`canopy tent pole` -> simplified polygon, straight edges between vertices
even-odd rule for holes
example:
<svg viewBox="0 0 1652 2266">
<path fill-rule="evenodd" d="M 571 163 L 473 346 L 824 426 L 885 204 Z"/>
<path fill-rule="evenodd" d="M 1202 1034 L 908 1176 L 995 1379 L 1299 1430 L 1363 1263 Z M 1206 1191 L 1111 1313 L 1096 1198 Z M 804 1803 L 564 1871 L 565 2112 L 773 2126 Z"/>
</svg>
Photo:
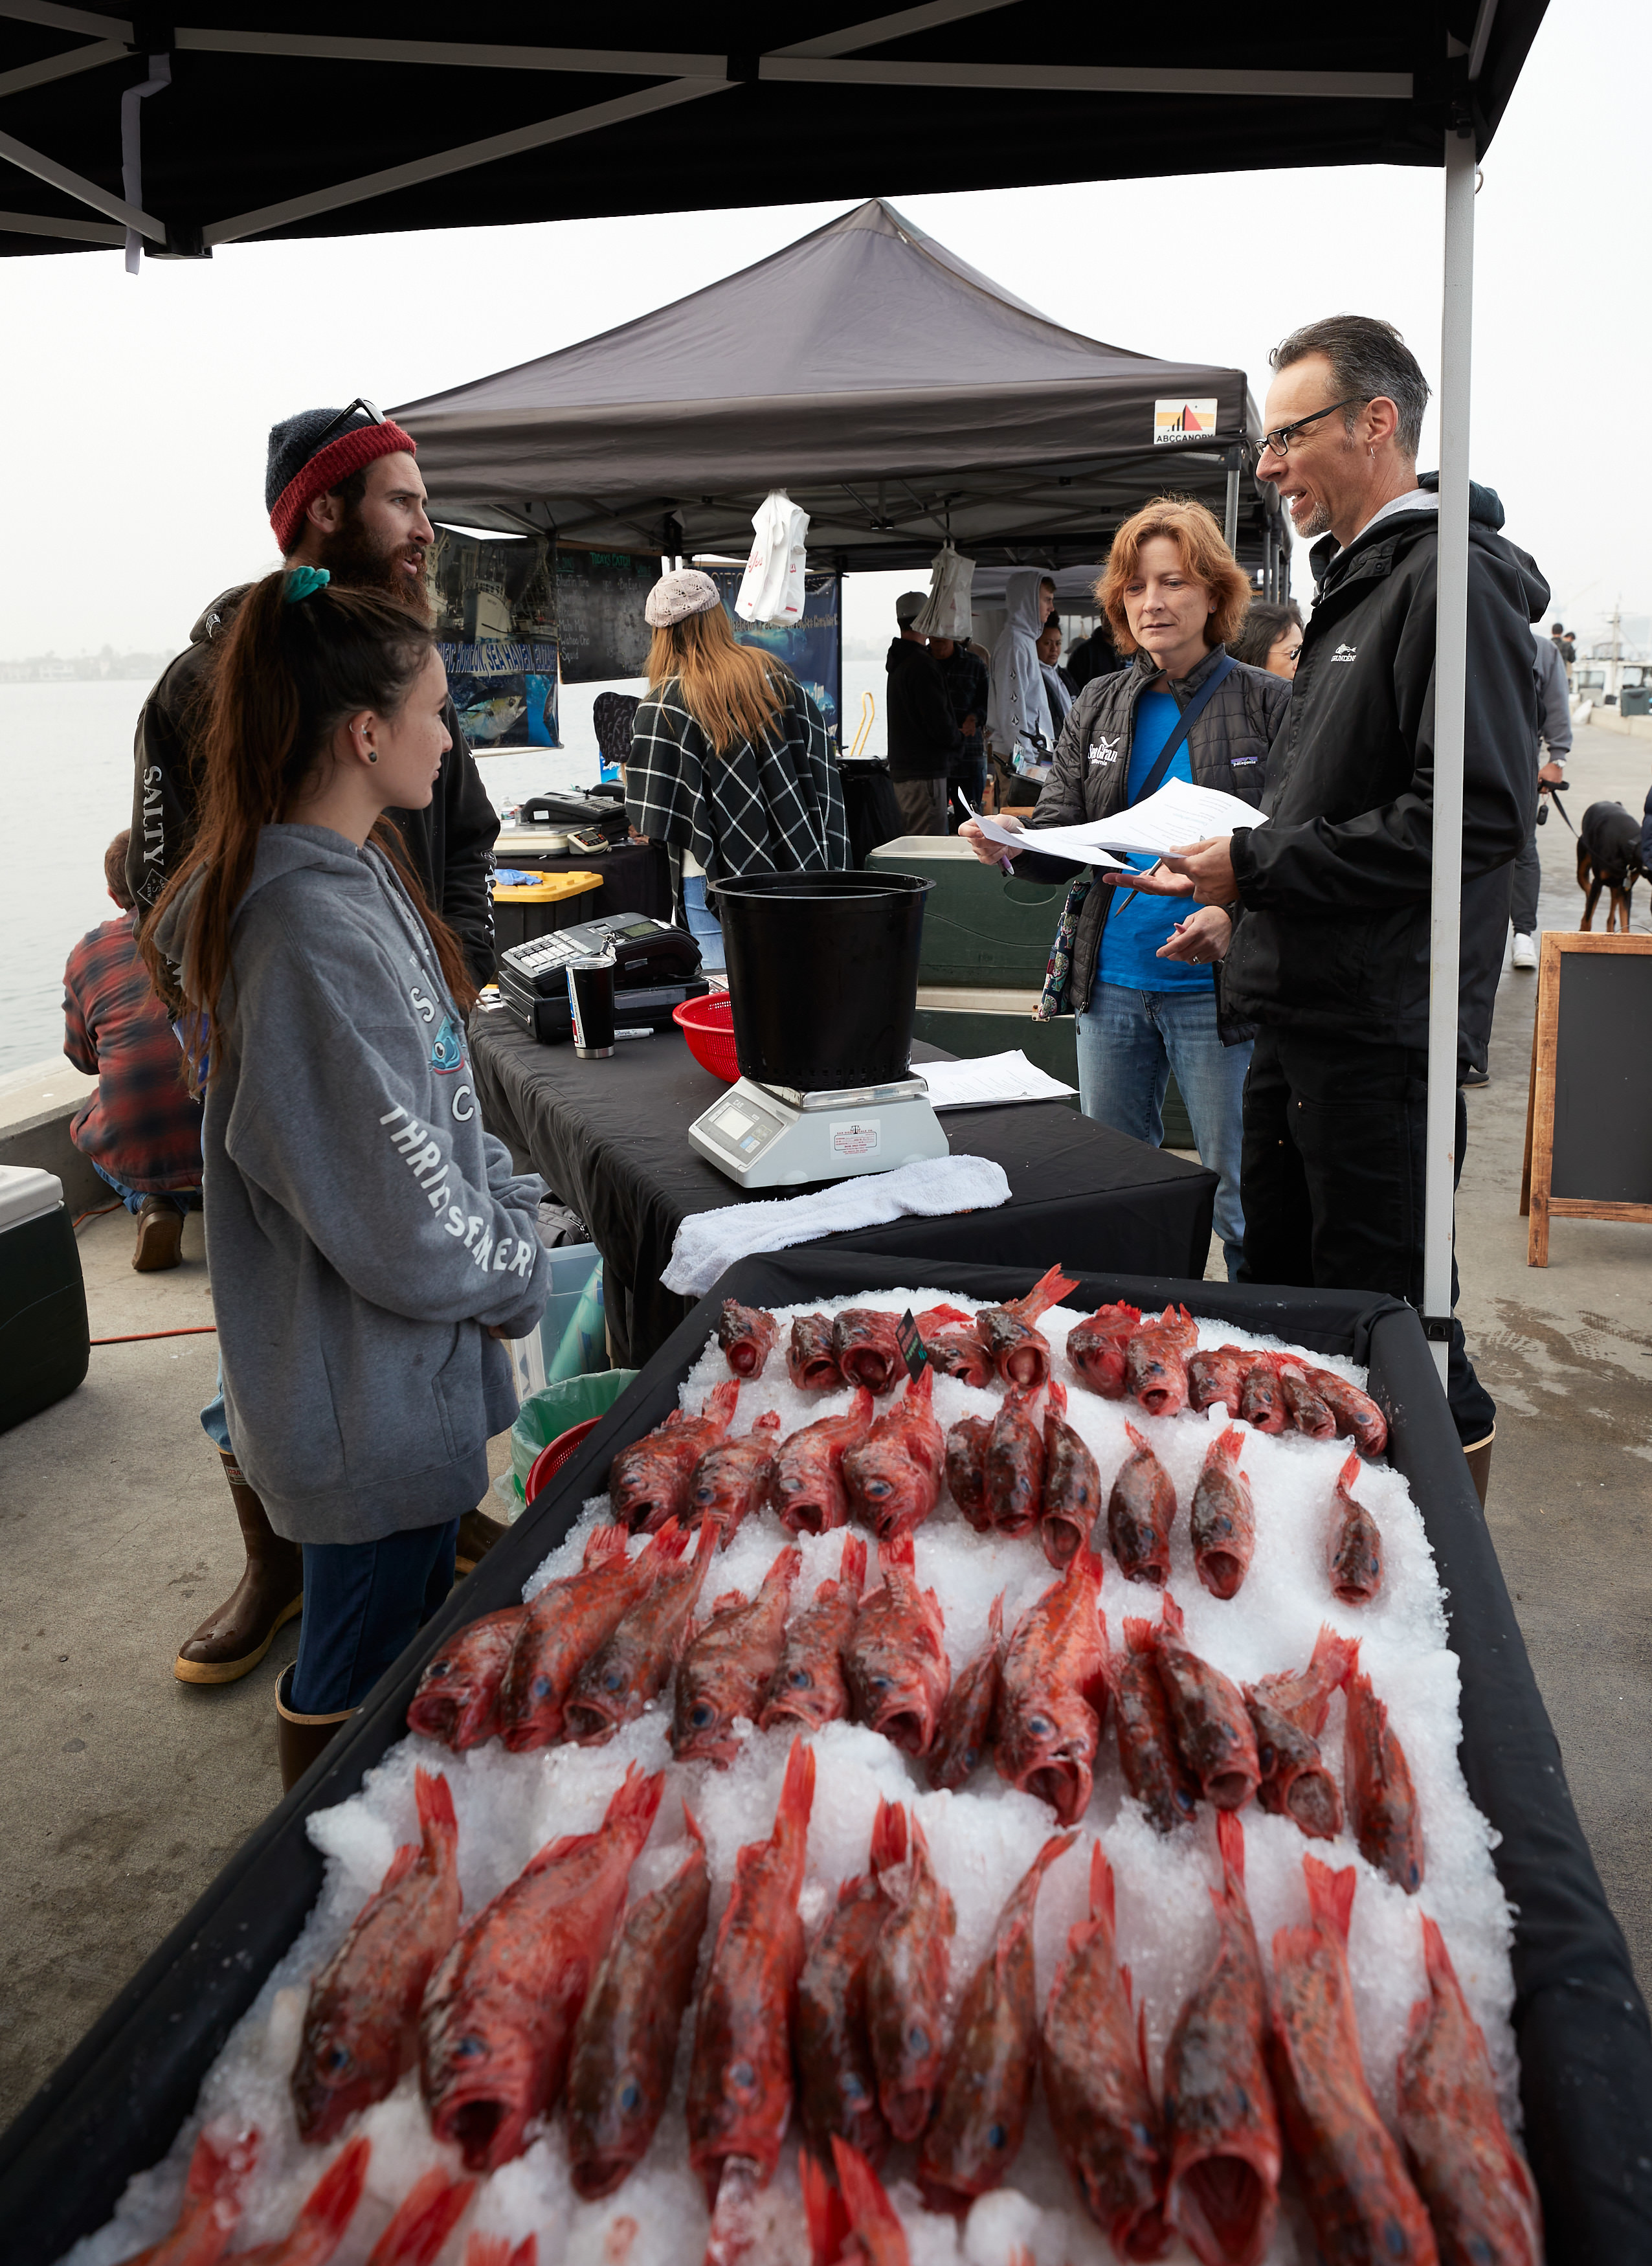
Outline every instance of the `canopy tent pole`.
<svg viewBox="0 0 1652 2266">
<path fill-rule="evenodd" d="M 1237 541 L 1239 493 L 1240 457 L 1238 450 L 1231 449 L 1227 453 L 1224 534 L 1228 549 L 1232 552 Z"/>
<path fill-rule="evenodd" d="M 1446 1374 L 1451 1312 L 1456 1126 L 1467 603 L 1473 222 L 1477 155 L 1473 130 L 1448 133 L 1445 143 L 1443 319 L 1439 406 L 1440 428 L 1430 986 L 1426 1143 L 1423 1317 L 1443 1382 Z"/>
</svg>

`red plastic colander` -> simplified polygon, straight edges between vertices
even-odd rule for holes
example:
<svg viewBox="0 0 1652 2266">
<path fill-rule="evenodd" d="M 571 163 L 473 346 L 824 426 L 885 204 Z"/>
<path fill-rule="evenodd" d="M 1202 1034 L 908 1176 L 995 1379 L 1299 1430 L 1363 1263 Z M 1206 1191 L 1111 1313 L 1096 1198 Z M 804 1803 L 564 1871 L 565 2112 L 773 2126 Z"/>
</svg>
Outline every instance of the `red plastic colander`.
<svg viewBox="0 0 1652 2266">
<path fill-rule="evenodd" d="M 683 1001 L 672 1010 L 673 1020 L 682 1030 L 692 1055 L 700 1064 L 726 1083 L 733 1083 L 739 1076 L 732 1020 L 732 1003 L 727 992 L 714 992 L 707 996 Z"/>
</svg>

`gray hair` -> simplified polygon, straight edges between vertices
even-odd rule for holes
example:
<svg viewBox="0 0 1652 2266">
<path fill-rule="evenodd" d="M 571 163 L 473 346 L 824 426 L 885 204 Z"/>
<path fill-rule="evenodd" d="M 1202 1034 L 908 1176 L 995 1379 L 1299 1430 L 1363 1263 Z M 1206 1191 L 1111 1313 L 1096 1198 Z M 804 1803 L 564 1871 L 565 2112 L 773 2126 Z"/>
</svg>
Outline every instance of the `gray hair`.
<svg viewBox="0 0 1652 2266">
<path fill-rule="evenodd" d="M 1420 443 L 1422 422 L 1430 390 L 1420 367 L 1395 325 L 1378 318 L 1341 313 L 1300 326 L 1271 351 L 1269 367 L 1277 371 L 1314 355 L 1324 355 L 1330 363 L 1332 391 L 1337 398 L 1355 397 L 1355 405 L 1344 413 L 1345 428 L 1351 432 L 1357 406 L 1380 396 L 1393 400 L 1398 411 L 1397 447 L 1402 455 L 1414 461 Z"/>
</svg>

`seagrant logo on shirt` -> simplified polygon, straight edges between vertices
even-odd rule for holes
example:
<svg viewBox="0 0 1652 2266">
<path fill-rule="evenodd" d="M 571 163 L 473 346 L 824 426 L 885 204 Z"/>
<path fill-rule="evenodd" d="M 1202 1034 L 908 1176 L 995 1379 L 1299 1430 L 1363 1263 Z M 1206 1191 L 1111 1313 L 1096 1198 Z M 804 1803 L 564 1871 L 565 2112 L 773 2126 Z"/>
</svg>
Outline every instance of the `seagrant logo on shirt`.
<svg viewBox="0 0 1652 2266">
<path fill-rule="evenodd" d="M 1103 736 L 1091 744 L 1088 757 L 1091 766 L 1115 764 L 1119 758 L 1120 742 L 1117 739 L 1109 740 Z"/>
</svg>

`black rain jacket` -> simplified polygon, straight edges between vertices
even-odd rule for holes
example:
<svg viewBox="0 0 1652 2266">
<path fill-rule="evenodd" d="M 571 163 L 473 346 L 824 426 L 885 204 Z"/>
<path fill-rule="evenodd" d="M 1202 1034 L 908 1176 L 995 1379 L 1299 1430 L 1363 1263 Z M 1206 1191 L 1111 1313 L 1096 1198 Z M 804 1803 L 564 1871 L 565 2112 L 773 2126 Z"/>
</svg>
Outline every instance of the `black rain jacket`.
<svg viewBox="0 0 1652 2266">
<path fill-rule="evenodd" d="M 1050 773 L 1027 824 L 1034 837 L 1040 827 L 1084 824 L 1125 808 L 1136 703 L 1161 676 L 1158 663 L 1141 652 L 1126 668 L 1092 679 L 1080 691 L 1060 732 Z M 1271 748 L 1282 728 L 1291 693 L 1288 683 L 1248 665 L 1237 664 L 1195 721 L 1186 741 L 1194 783 L 1234 794 L 1255 806 L 1262 800 Z M 1089 1004 L 1101 932 L 1115 899 L 1113 889 L 1093 888 L 1079 912 L 1071 963 L 1068 1005 L 1077 1013 Z M 1069 862 L 1027 851 L 1015 858 L 1016 877 L 1040 880 L 1070 879 L 1077 869 Z M 1185 678 L 1168 682 L 1180 710 L 1196 693 L 1225 648 L 1211 647 Z M 1228 1003 L 1222 998 L 1223 1020 L 1229 1020 Z"/>
<path fill-rule="evenodd" d="M 1228 1009 L 1260 1025 L 1421 1049 L 1428 1043 L 1438 515 L 1429 506 L 1383 520 L 1329 559 L 1305 635 L 1286 722 L 1269 764 L 1265 827 L 1235 830 L 1232 858 L 1243 909 L 1223 971 Z M 1502 514 L 1494 496 L 1479 491 L 1471 515 L 1462 872 L 1466 902 L 1478 881 L 1512 861 L 1532 830 L 1536 793 L 1537 682 L 1530 625 L 1549 603 L 1548 587 L 1531 558 L 1495 530 Z"/>
<path fill-rule="evenodd" d="M 125 875 L 143 925 L 194 837 L 201 782 L 201 736 L 205 722 L 207 685 L 216 637 L 228 627 L 248 586 L 238 586 L 217 597 L 192 627 L 189 645 L 164 670 L 141 711 L 135 738 L 135 793 Z M 451 738 L 431 804 L 420 811 L 389 810 L 430 902 L 460 939 L 467 965 L 479 985 L 493 982 L 495 971 L 495 940 L 491 886 L 499 822 L 450 699 L 442 717 Z"/>
<path fill-rule="evenodd" d="M 966 744 L 956 723 L 940 664 L 926 646 L 899 636 L 892 641 L 885 662 L 888 683 L 887 727 L 888 757 L 890 777 L 897 781 L 946 778 Z"/>
</svg>

